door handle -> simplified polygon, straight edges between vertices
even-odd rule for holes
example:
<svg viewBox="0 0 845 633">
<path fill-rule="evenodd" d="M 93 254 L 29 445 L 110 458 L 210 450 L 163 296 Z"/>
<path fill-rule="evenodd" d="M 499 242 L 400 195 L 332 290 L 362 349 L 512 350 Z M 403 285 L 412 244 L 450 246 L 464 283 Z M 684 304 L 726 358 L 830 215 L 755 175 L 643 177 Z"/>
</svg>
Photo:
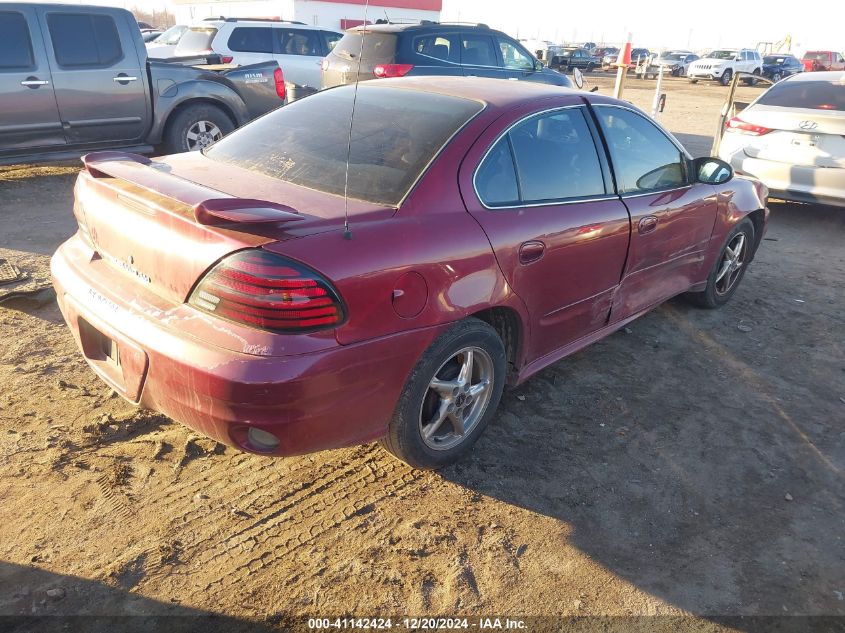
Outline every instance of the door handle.
<svg viewBox="0 0 845 633">
<path fill-rule="evenodd" d="M 119 75 L 114 77 L 112 81 L 120 83 L 127 82 L 133 82 L 138 80 L 138 77 L 135 76 Z"/>
<path fill-rule="evenodd" d="M 20 83 L 22 84 L 20 85 L 32 88 L 36 88 L 40 86 L 49 85 L 50 82 L 46 80 L 40 80 L 34 77 L 30 77 Z"/>
<path fill-rule="evenodd" d="M 544 255 L 545 249 L 545 244 L 540 241 L 527 241 L 520 246 L 519 253 L 519 262 L 524 265 L 526 265 L 538 261 Z"/>
<path fill-rule="evenodd" d="M 641 234 L 647 234 L 653 232 L 657 228 L 658 224 L 658 218 L 652 215 L 643 217 L 638 224 L 638 232 Z"/>
</svg>

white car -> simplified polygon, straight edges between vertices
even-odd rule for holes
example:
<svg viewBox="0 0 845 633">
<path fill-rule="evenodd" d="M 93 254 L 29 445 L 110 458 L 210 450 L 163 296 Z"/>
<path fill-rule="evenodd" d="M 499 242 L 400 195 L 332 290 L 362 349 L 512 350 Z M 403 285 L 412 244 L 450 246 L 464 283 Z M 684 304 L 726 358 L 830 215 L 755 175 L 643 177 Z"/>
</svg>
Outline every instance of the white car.
<svg viewBox="0 0 845 633">
<path fill-rule="evenodd" d="M 148 58 L 155 59 L 166 59 L 174 56 L 175 49 L 182 36 L 189 27 L 186 25 L 175 25 L 165 31 L 155 39 L 145 44 Z"/>
<path fill-rule="evenodd" d="M 751 49 L 719 49 L 711 52 L 706 56 L 690 64 L 687 69 L 687 75 L 691 83 L 696 83 L 700 80 L 715 80 L 726 86 L 730 83 L 735 73 L 740 72 L 752 73 L 758 75 L 762 75 L 762 58 L 758 51 Z M 752 84 L 757 83 L 755 78 L 747 78 L 745 83 Z"/>
<path fill-rule="evenodd" d="M 291 21 L 251 18 L 210 18 L 190 27 L 176 46 L 175 55 L 180 57 L 215 53 L 221 56 L 223 63 L 229 64 L 244 65 L 273 60 L 277 61 L 283 73 L 285 81 L 294 85 L 316 89 L 320 88 L 322 60 L 342 37 L 342 33 L 324 28 Z"/>
<path fill-rule="evenodd" d="M 796 74 L 781 81 L 773 86 L 737 116 L 727 122 L 725 132 L 719 148 L 719 157 L 731 164 L 736 172 L 756 177 L 769 187 L 772 197 L 794 201 L 819 203 L 845 207 L 845 71 Z"/>
</svg>

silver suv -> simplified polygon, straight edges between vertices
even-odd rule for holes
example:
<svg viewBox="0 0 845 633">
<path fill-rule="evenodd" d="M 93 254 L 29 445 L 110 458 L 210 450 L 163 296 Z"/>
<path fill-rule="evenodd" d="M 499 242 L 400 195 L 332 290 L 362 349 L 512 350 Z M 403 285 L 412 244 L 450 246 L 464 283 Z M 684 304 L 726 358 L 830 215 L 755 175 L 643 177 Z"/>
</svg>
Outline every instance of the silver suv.
<svg viewBox="0 0 845 633">
<path fill-rule="evenodd" d="M 246 65 L 266 61 L 275 60 L 281 68 L 286 82 L 305 87 L 316 89 L 320 87 L 321 71 L 321 61 L 341 38 L 343 34 L 332 30 L 291 21 L 249 18 L 210 18 L 192 26 L 182 37 L 174 52 L 177 57 L 213 54 L 219 54 L 226 64 Z"/>
</svg>

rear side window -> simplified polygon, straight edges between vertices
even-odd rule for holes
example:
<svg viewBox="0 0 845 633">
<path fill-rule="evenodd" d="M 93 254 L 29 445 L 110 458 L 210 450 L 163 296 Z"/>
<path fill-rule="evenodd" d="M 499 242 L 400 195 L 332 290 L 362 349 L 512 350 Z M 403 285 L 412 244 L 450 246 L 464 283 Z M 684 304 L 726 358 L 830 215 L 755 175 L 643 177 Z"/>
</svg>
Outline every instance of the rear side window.
<svg viewBox="0 0 845 633">
<path fill-rule="evenodd" d="M 661 130 L 643 116 L 627 109 L 615 107 L 597 106 L 596 110 L 610 150 L 620 193 L 641 193 L 676 188 L 686 185 L 686 177 L 685 162 L 680 151 Z"/>
<path fill-rule="evenodd" d="M 351 198 L 392 206 L 398 205 L 447 141 L 484 107 L 473 100 L 402 89 L 370 85 L 378 82 L 365 82 L 358 89 L 352 129 L 348 191 Z M 347 151 L 354 86 L 345 86 L 320 92 L 279 109 L 237 130 L 206 151 L 206 156 L 214 160 L 264 174 L 276 179 L 331 194 L 344 195 Z"/>
<path fill-rule="evenodd" d="M 322 51 L 317 31 L 303 30 L 273 29 L 278 35 L 280 42 L 280 53 L 287 55 L 318 56 L 322 56 Z"/>
<path fill-rule="evenodd" d="M 413 43 L 413 49 L 417 54 L 452 63 L 460 63 L 460 44 L 458 36 L 453 34 L 432 34 L 414 38 Z"/>
<path fill-rule="evenodd" d="M 761 105 L 836 111 L 845 111 L 845 85 L 841 82 L 819 81 L 787 81 L 776 84 L 760 97 L 757 103 Z"/>
<path fill-rule="evenodd" d="M 34 67 L 34 60 L 29 30 L 25 17 L 19 12 L 0 12 L 0 70 L 24 70 Z"/>
<path fill-rule="evenodd" d="M 476 177 L 476 185 L 481 200 L 488 206 L 501 206 L 514 200 L 505 153 L 512 154 L 517 178 L 518 200 L 524 204 L 541 203 L 602 196 L 606 193 L 602 170 L 593 138 L 581 108 L 569 108 L 534 116 L 515 126 L 501 139 L 485 160 Z"/>
<path fill-rule="evenodd" d="M 111 16 L 93 14 L 51 13 L 46 17 L 56 60 L 62 67 L 108 67 L 120 60 L 123 56 L 119 37 L 115 23 Z"/>
<path fill-rule="evenodd" d="M 495 67 L 499 66 L 498 58 L 495 51 L 494 42 L 491 36 L 468 33 L 461 36 L 461 63 L 465 65 L 469 65 Z"/>
<path fill-rule="evenodd" d="M 385 62 L 392 62 L 395 56 L 397 44 L 397 35 L 390 33 L 353 31 L 346 34 L 336 45 L 332 52 L 345 59 L 352 60 L 357 60 L 363 51 L 363 58 L 366 62 L 375 64 Z"/>
<path fill-rule="evenodd" d="M 211 51 L 211 46 L 214 39 L 218 32 L 217 28 L 190 28 L 184 33 L 175 50 L 176 56 L 184 56 Z"/>
<path fill-rule="evenodd" d="M 238 52 L 263 53 L 273 53 L 272 28 L 250 27 L 238 27 L 233 30 L 228 41 L 228 47 L 231 51 Z"/>
</svg>

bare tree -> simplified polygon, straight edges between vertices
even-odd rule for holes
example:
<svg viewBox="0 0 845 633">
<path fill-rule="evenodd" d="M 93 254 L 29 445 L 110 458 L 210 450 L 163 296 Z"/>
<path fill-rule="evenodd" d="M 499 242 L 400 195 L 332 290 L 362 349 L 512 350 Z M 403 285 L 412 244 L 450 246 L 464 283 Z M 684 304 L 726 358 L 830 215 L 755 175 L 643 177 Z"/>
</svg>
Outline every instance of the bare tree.
<svg viewBox="0 0 845 633">
<path fill-rule="evenodd" d="M 163 30 L 175 24 L 175 15 L 166 9 L 159 11 L 151 10 L 134 6 L 131 10 L 137 20 L 145 22 L 155 27 Z"/>
</svg>

